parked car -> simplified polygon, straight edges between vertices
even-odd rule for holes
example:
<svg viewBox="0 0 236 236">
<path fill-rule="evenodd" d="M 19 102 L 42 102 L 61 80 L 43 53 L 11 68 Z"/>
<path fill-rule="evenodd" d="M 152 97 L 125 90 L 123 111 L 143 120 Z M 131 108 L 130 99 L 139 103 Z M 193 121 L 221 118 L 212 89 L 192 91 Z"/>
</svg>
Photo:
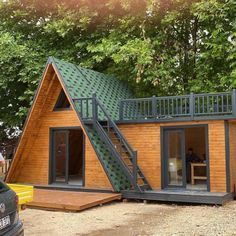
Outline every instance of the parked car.
<svg viewBox="0 0 236 236">
<path fill-rule="evenodd" d="M 15 192 L 8 187 L 4 182 L 0 181 L 0 235 L 9 236 L 20 236 L 24 235 L 23 225 L 21 221 L 19 220 L 18 207 L 18 197 Z"/>
</svg>

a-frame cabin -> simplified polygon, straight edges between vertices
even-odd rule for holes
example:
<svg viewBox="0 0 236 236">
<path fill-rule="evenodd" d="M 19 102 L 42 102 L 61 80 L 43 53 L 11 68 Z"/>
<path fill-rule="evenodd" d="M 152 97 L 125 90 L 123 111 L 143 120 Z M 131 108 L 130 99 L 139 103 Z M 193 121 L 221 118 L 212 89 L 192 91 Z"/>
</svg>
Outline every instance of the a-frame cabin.
<svg viewBox="0 0 236 236">
<path fill-rule="evenodd" d="M 21 136 L 15 155 L 6 179 L 7 182 L 31 184 L 35 186 L 47 186 L 67 187 L 79 189 L 109 190 L 122 193 L 124 198 L 145 199 L 167 201 L 222 204 L 227 200 L 232 199 L 236 180 L 236 141 L 236 94 L 235 90 L 231 93 L 191 95 L 175 97 L 156 97 L 140 99 L 135 99 L 127 85 L 113 77 L 77 66 L 54 58 L 49 58 Z"/>
<path fill-rule="evenodd" d="M 119 113 L 117 101 L 121 98 L 130 98 L 130 92 L 126 86 L 114 78 L 61 61 L 54 58 L 50 58 L 46 67 L 43 78 L 40 84 L 27 120 L 13 161 L 6 180 L 10 182 L 30 183 L 31 184 L 44 185 L 52 183 L 72 183 L 83 186 L 87 188 L 96 188 L 113 189 L 117 191 L 123 190 L 131 187 L 133 179 L 132 174 L 126 170 L 124 164 L 116 159 L 113 155 L 114 150 L 109 147 L 108 143 L 101 139 L 99 132 L 105 132 L 106 127 L 112 129 L 113 125 L 109 123 L 110 119 L 101 106 L 93 107 L 92 101 L 96 100 L 95 95 L 99 96 L 114 117 L 118 117 Z M 99 122 L 95 123 L 89 119 L 93 112 L 93 109 L 99 109 L 96 114 L 102 116 L 106 119 L 101 129 Z M 78 113 L 81 107 L 81 115 Z M 128 151 L 133 152 L 132 150 L 127 148 Z M 83 119 L 86 114 L 86 119 Z"/>
</svg>

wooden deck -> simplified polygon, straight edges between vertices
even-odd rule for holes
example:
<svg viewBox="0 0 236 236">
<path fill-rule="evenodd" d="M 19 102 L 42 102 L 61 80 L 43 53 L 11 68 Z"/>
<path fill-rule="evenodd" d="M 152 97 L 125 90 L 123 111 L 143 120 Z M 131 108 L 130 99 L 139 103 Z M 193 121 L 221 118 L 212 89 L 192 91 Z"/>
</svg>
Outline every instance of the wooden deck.
<svg viewBox="0 0 236 236">
<path fill-rule="evenodd" d="M 98 205 L 110 202 L 121 199 L 121 194 L 111 193 L 106 193 L 84 192 L 64 191 L 56 190 L 34 189 L 34 198 L 33 202 L 27 203 L 26 207 L 34 208 L 38 208 L 51 210 L 74 211 L 81 211 Z"/>
</svg>

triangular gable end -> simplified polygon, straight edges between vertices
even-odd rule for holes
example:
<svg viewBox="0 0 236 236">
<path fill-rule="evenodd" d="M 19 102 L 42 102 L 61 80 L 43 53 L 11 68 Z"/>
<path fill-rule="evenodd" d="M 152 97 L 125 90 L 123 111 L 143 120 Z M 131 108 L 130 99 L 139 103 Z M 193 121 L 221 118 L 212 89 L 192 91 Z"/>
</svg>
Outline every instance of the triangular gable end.
<svg viewBox="0 0 236 236">
<path fill-rule="evenodd" d="M 37 140 L 38 131 L 42 125 L 40 121 L 46 112 L 47 109 L 53 111 L 56 103 L 56 99 L 59 98 L 62 91 L 66 96 L 66 98 L 70 105 L 71 109 L 70 114 L 73 113 L 74 121 L 73 125 L 79 126 L 83 129 L 84 133 L 86 133 L 80 121 L 76 111 L 74 109 L 72 100 L 68 94 L 66 90 L 64 85 L 61 80 L 60 75 L 57 74 L 53 64 L 49 61 L 44 72 L 43 77 L 39 85 L 34 99 L 22 132 L 14 158 L 6 179 L 7 182 L 24 182 L 24 181 L 20 181 L 19 177 L 23 175 L 29 180 L 25 181 L 26 182 L 30 183 L 30 177 L 30 173 L 28 178 L 27 174 L 24 168 L 21 167 L 31 160 L 31 153 L 27 154 L 25 150 L 32 150 L 30 149 L 34 144 L 35 140 Z M 49 107 L 44 105 L 50 101 L 51 98 L 55 101 Z M 93 160 L 97 163 L 98 167 L 102 172 L 102 167 L 99 162 L 97 158 L 97 160 Z M 61 112 L 55 112 L 60 116 Z M 105 177 L 105 173 L 100 173 Z M 48 94 L 52 92 L 52 90 L 54 94 Z M 60 84 L 60 86 L 56 85 Z M 90 143 L 91 149 L 92 147 Z M 40 168 L 40 166 L 37 167 Z"/>
<path fill-rule="evenodd" d="M 15 155 L 13 161 L 6 177 L 6 181 L 8 182 L 18 174 L 19 169 L 19 167 L 17 171 L 16 167 L 21 158 L 21 154 L 25 148 L 29 146 L 29 142 L 28 137 L 34 135 L 32 136 L 37 135 L 37 131 L 40 125 L 40 122 L 37 122 L 39 119 L 45 108 L 45 103 L 48 97 L 48 94 L 55 84 L 56 81 L 59 81 L 61 85 L 60 92 L 63 87 L 59 77 L 57 75 L 52 63 L 51 64 L 50 58 L 47 63 L 46 67 L 44 71 L 43 76 L 40 82 L 31 107 L 28 113 L 27 119 L 26 119 L 21 136 L 19 140 Z M 67 96 L 66 94 L 68 102 L 70 100 L 68 94 Z M 70 106 L 72 107 L 71 103 L 70 101 Z"/>
</svg>

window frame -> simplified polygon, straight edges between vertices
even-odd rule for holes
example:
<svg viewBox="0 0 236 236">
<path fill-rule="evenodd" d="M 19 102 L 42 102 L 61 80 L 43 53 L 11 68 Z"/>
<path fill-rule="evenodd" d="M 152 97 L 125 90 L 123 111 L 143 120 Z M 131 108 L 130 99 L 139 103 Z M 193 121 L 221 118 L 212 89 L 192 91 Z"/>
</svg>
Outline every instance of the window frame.
<svg viewBox="0 0 236 236">
<path fill-rule="evenodd" d="M 60 93 L 54 106 L 53 111 L 59 111 L 72 110 L 70 102 L 67 97 L 63 89 L 60 91 Z M 65 99 L 68 101 L 69 105 L 69 107 L 59 107 L 63 101 Z"/>
</svg>

